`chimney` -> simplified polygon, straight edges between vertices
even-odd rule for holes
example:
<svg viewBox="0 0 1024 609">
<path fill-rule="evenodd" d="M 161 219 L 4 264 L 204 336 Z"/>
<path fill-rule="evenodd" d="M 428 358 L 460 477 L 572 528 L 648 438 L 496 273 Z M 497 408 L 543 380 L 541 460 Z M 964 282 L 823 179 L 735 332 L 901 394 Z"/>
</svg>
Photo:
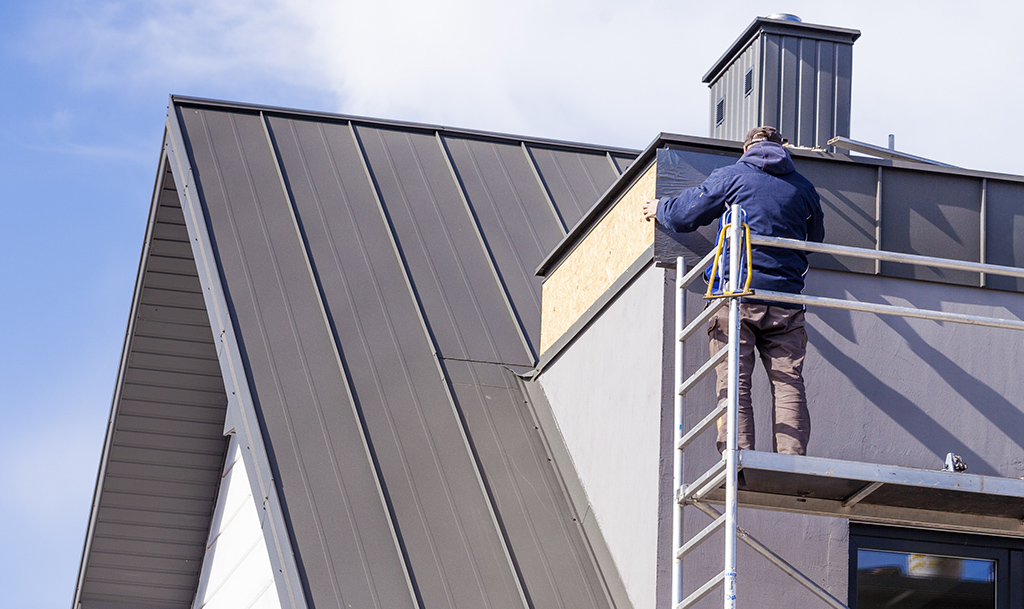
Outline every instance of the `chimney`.
<svg viewBox="0 0 1024 609">
<path fill-rule="evenodd" d="M 836 136 L 849 137 L 852 60 L 852 46 L 861 33 L 857 30 L 803 23 L 796 15 L 778 13 L 765 17 L 757 17 L 729 49 L 703 77 L 711 91 L 710 137 L 741 141 L 749 129 L 762 125 L 774 125 L 792 145 L 825 148 L 829 139 Z"/>
</svg>

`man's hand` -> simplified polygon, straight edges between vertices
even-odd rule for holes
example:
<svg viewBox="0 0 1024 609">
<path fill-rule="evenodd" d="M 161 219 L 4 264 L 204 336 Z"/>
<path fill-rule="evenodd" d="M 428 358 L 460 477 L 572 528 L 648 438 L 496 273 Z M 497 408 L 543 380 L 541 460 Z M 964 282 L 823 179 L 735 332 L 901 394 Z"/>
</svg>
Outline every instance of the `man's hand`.
<svg viewBox="0 0 1024 609">
<path fill-rule="evenodd" d="M 659 199 L 649 199 L 644 203 L 643 210 L 644 220 L 649 221 L 655 218 L 657 211 Z"/>
</svg>

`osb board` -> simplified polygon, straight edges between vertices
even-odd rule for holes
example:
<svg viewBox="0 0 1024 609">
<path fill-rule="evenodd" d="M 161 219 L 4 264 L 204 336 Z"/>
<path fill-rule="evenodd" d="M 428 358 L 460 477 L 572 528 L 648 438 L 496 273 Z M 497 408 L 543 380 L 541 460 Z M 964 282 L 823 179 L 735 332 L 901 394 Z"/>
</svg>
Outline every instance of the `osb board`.
<svg viewBox="0 0 1024 609">
<path fill-rule="evenodd" d="M 541 353 L 545 351 L 560 338 L 635 261 L 654 243 L 654 223 L 643 220 L 642 209 L 645 200 L 655 197 L 656 164 L 652 163 L 642 176 L 626 191 L 599 222 L 548 276 L 542 285 L 542 308 Z"/>
</svg>

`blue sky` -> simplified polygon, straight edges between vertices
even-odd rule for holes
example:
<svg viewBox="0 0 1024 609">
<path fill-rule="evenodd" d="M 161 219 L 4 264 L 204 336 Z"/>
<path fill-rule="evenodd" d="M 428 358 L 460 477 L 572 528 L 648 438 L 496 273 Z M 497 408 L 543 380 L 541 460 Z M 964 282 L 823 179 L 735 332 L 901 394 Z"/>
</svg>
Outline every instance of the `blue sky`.
<svg viewBox="0 0 1024 609">
<path fill-rule="evenodd" d="M 1024 8 L 1009 3 L 891 2 L 828 3 L 791 0 L 782 6 L 753 2 L 584 1 L 491 3 L 475 0 L 341 2 L 334 0 L 150 0 L 146 1 L 8 0 L 0 4 L 0 187 L 2 289 L 0 301 L 0 488 L 0 607 L 35 608 L 70 607 L 157 166 L 169 93 L 347 113 L 640 148 L 661 131 L 706 136 L 709 99 L 700 77 L 754 17 L 783 9 L 808 21 L 862 30 L 854 51 L 852 137 L 882 145 L 895 132 L 897 149 L 967 167 L 1024 174 L 1016 129 L 1024 84 L 1024 46 L 1015 28 L 1024 20 Z"/>
</svg>

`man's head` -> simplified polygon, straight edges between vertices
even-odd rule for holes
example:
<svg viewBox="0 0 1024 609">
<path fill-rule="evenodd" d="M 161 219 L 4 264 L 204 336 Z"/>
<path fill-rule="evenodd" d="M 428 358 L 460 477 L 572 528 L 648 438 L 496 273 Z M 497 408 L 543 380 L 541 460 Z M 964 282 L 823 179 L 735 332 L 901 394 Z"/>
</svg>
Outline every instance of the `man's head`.
<svg viewBox="0 0 1024 609">
<path fill-rule="evenodd" d="M 780 133 L 773 126 L 761 126 L 751 129 L 747 134 L 744 141 L 744 150 L 757 143 L 767 141 L 782 144 L 784 141 Z"/>
</svg>

